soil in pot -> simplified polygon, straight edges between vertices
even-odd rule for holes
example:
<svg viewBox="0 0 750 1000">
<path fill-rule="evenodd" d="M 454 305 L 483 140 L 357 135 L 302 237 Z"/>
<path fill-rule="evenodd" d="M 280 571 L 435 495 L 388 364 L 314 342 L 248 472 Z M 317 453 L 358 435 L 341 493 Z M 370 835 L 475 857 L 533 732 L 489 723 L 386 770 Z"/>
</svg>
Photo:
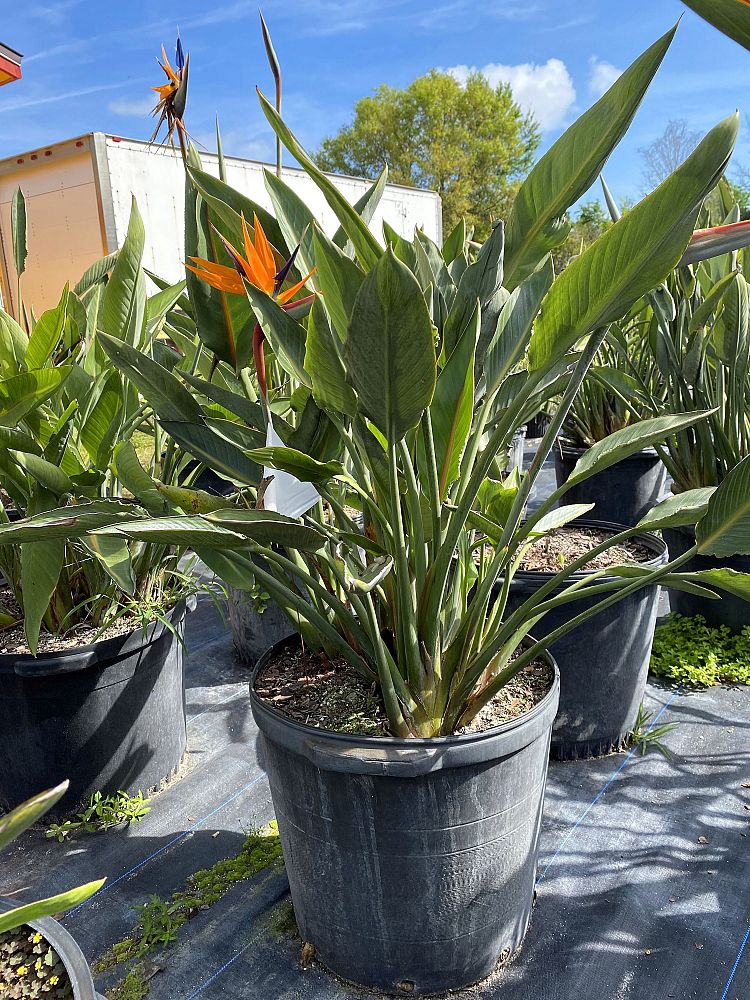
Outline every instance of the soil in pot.
<svg viewBox="0 0 750 1000">
<path fill-rule="evenodd" d="M 0 933 L 0 996 L 5 1000 L 28 1000 L 45 997 L 58 1000 L 67 1000 L 74 997 L 73 985 L 64 963 L 56 951 L 40 932 L 24 925 L 13 930 Z"/>
<path fill-rule="evenodd" d="M 251 705 L 260 730 L 262 757 L 269 779 L 298 926 L 303 940 L 311 944 L 320 963 L 344 979 L 395 994 L 421 995 L 460 989 L 486 977 L 519 948 L 530 920 L 551 724 L 557 707 L 558 680 L 552 659 L 542 655 L 543 686 L 526 694 L 537 703 L 526 713 L 519 703 L 510 721 L 471 733 L 435 739 L 409 739 L 331 732 L 289 717 L 297 709 L 315 719 L 317 696 L 300 707 L 287 698 L 283 715 L 270 699 L 291 694 L 278 679 L 279 664 L 294 659 L 294 639 L 273 648 L 259 663 L 254 674 L 268 701 L 261 700 L 251 684 Z M 325 665 L 323 689 L 330 689 L 347 667 Z M 302 658 L 295 664 L 301 678 L 313 676 L 321 667 Z M 351 696 L 353 680 L 345 676 L 341 691 Z M 358 699 L 375 696 L 366 684 Z"/>
<path fill-rule="evenodd" d="M 580 503 L 595 503 L 591 516 L 598 520 L 630 526 L 637 524 L 659 500 L 666 490 L 666 469 L 654 449 L 644 449 L 579 483 L 571 488 L 566 494 L 563 502 L 567 504 Z M 570 476 L 578 460 L 588 450 L 560 440 L 553 450 L 557 485 L 561 486 Z"/>
<path fill-rule="evenodd" d="M 368 685 L 342 657 L 333 658 L 303 650 L 297 645 L 285 645 L 276 657 L 267 660 L 255 679 L 255 694 L 270 706 L 296 722 L 333 732 L 385 737 L 390 736 L 387 717 L 379 691 L 375 685 Z M 519 717 L 533 708 L 550 692 L 554 678 L 554 672 L 546 660 L 540 659 L 528 665 L 486 705 L 460 733 L 478 733 Z"/>
<path fill-rule="evenodd" d="M 168 615 L 171 627 L 159 620 L 122 634 L 113 634 L 89 644 L 47 649 L 35 657 L 24 651 L 0 653 L 0 808 L 10 809 L 43 788 L 54 786 L 69 777 L 70 789 L 54 808 L 54 817 L 74 811 L 97 791 L 107 795 L 122 789 L 130 794 L 155 788 L 176 773 L 186 750 L 183 628 L 187 606 L 183 599 Z"/>
<path fill-rule="evenodd" d="M 658 587 L 644 587 L 594 616 L 549 646 L 559 667 L 561 679 L 560 707 L 552 732 L 551 752 L 558 760 L 598 756 L 624 747 L 644 694 L 658 605 Z M 606 538 L 622 530 L 622 526 L 585 520 L 560 528 L 532 544 L 512 582 L 506 615 L 514 611 L 567 565 Z M 590 572 L 629 562 L 654 567 L 666 562 L 666 547 L 661 540 L 645 532 L 603 552 L 552 592 L 551 598 Z M 535 625 L 534 632 L 539 640 L 602 598 L 588 597 L 554 609 Z"/>
</svg>

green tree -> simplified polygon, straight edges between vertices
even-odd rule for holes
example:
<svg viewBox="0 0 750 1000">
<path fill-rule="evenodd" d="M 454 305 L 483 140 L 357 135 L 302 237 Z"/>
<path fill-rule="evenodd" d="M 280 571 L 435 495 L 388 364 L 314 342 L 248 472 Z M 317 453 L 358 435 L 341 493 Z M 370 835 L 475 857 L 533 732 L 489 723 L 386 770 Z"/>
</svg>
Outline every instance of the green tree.
<svg viewBox="0 0 750 1000">
<path fill-rule="evenodd" d="M 560 273 L 575 257 L 579 255 L 613 224 L 610 217 L 597 198 L 581 203 L 576 214 L 571 220 L 571 227 L 570 232 L 565 242 L 553 251 L 553 257 L 556 273 Z M 626 210 L 624 206 L 620 206 L 622 211 Z"/>
<path fill-rule="evenodd" d="M 532 116 L 523 112 L 513 98 L 511 88 L 503 83 L 494 88 L 481 73 L 471 73 L 464 84 L 450 74 L 432 70 L 402 90 L 382 84 L 373 94 L 356 102 L 352 123 L 323 141 L 316 160 L 323 169 L 375 178 L 387 162 L 391 182 L 435 189 L 442 198 L 444 229 L 447 233 L 464 216 L 482 237 L 490 230 L 491 219 L 504 216 L 517 184 L 530 167 L 540 140 L 540 131 Z"/>
</svg>

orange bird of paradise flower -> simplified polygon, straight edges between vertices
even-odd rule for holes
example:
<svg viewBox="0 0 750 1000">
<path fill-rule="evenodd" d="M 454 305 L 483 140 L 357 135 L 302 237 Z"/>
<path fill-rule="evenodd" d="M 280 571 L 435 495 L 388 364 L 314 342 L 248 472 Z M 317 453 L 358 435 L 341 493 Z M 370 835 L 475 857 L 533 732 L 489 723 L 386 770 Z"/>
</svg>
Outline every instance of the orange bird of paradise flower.
<svg viewBox="0 0 750 1000">
<path fill-rule="evenodd" d="M 195 256 L 189 258 L 195 263 L 184 265 L 209 285 L 223 292 L 242 295 L 245 291 L 244 279 L 273 298 L 286 310 L 308 303 L 315 295 L 307 296 L 294 302 L 290 301 L 305 285 L 314 272 L 309 272 L 304 278 L 285 290 L 281 290 L 293 265 L 299 249 L 299 244 L 283 266 L 277 272 L 274 254 L 257 215 L 253 218 L 254 242 L 251 234 L 243 213 L 241 219 L 245 258 L 222 234 L 218 234 L 234 263 L 234 268 Z M 265 338 L 260 324 L 256 323 L 253 335 L 253 352 L 259 385 L 264 397 L 267 393 L 263 344 Z"/>
<path fill-rule="evenodd" d="M 167 139 L 171 140 L 176 127 L 181 142 L 184 146 L 184 128 L 183 117 L 186 105 L 189 64 L 189 55 L 184 54 L 180 38 L 178 33 L 174 69 L 170 63 L 163 44 L 161 48 L 163 62 L 157 59 L 167 78 L 164 84 L 151 88 L 160 97 L 152 114 L 158 117 L 158 122 L 151 139 L 152 143 L 156 138 L 163 123 L 167 122 Z"/>
</svg>

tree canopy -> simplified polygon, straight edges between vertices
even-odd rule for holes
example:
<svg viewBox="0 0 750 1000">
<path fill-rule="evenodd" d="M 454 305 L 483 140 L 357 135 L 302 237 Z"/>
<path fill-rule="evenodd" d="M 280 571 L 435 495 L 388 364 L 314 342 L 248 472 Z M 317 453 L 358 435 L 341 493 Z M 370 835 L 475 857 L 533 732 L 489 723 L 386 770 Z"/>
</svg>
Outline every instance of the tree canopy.
<svg viewBox="0 0 750 1000">
<path fill-rule="evenodd" d="M 493 87 L 481 73 L 472 72 L 462 84 L 453 75 L 432 70 L 401 90 L 383 84 L 371 95 L 356 102 L 352 123 L 323 141 L 316 159 L 323 169 L 375 178 L 387 162 L 390 181 L 436 190 L 442 198 L 444 229 L 448 233 L 463 216 L 481 237 L 489 231 L 492 219 L 504 216 L 517 184 L 530 167 L 540 140 L 540 129 L 531 115 L 523 112 L 506 83 Z"/>
</svg>

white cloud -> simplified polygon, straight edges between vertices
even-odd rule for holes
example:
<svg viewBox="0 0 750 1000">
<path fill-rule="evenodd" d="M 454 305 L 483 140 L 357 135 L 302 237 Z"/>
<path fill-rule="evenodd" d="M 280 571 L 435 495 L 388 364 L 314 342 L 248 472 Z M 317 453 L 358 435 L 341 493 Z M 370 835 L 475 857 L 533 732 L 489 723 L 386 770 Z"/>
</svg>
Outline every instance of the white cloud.
<svg viewBox="0 0 750 1000">
<path fill-rule="evenodd" d="M 622 70 L 607 61 L 601 60 L 596 56 L 592 56 L 589 61 L 590 72 L 589 83 L 589 90 L 592 95 L 598 98 L 606 92 L 622 74 Z"/>
<path fill-rule="evenodd" d="M 555 129 L 563 124 L 576 99 L 576 92 L 569 72 L 564 62 L 556 58 L 552 58 L 542 65 L 528 63 L 513 65 L 490 63 L 478 69 L 494 87 L 503 82 L 510 85 L 515 99 L 523 110 L 532 112 L 543 130 Z M 465 82 L 470 72 L 474 72 L 478 68 L 459 65 L 446 70 L 461 82 Z"/>
<path fill-rule="evenodd" d="M 108 104 L 108 110 L 115 115 L 126 117 L 142 117 L 151 113 L 157 101 L 157 95 L 136 99 L 121 98 L 113 101 Z"/>
</svg>

